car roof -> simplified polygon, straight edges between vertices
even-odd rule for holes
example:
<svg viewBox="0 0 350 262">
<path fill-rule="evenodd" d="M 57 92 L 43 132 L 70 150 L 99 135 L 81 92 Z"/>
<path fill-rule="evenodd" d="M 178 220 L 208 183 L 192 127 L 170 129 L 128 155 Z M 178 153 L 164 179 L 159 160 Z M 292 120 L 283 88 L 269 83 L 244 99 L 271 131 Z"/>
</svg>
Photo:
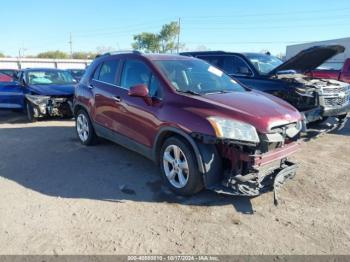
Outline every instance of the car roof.
<svg viewBox="0 0 350 262">
<path fill-rule="evenodd" d="M 255 52 L 238 52 L 220 51 L 195 51 L 191 52 L 182 52 L 179 54 L 184 55 L 238 55 L 242 56 L 255 55 L 266 55 L 266 54 Z"/>
<path fill-rule="evenodd" d="M 142 56 L 144 56 L 149 59 L 153 61 L 166 60 L 192 60 L 193 58 L 183 56 L 176 54 L 146 54 Z"/>
<path fill-rule="evenodd" d="M 152 61 L 167 60 L 188 60 L 195 59 L 190 57 L 182 56 L 179 54 L 162 54 L 148 53 L 144 53 L 137 51 L 132 51 L 128 52 L 123 51 L 119 52 L 112 52 L 97 56 L 96 59 L 100 59 L 113 56 L 117 56 L 115 57 L 121 56 L 125 57 L 126 56 L 143 57 L 147 59 Z"/>
</svg>

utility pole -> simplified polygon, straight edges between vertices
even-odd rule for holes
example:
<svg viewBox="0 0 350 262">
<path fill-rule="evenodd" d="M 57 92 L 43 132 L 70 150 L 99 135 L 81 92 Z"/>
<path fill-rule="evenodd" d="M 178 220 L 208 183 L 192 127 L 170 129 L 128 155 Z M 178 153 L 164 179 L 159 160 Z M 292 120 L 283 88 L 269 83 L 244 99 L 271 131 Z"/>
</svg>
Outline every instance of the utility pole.
<svg viewBox="0 0 350 262">
<path fill-rule="evenodd" d="M 70 38 L 69 42 L 70 48 L 70 56 L 72 60 L 73 57 L 73 44 L 72 37 L 72 33 L 70 33 Z"/>
<path fill-rule="evenodd" d="M 177 42 L 177 53 L 179 53 L 180 44 L 180 40 L 181 26 L 181 18 L 179 18 L 178 21 L 178 26 L 179 28 Z"/>
</svg>

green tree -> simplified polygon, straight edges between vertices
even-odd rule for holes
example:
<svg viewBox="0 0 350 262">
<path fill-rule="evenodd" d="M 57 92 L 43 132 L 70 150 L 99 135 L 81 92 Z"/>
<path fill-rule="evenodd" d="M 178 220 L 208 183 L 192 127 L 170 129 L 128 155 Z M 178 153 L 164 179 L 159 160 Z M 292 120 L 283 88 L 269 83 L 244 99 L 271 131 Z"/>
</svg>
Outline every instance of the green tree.
<svg viewBox="0 0 350 262">
<path fill-rule="evenodd" d="M 54 51 L 49 51 L 41 53 L 40 52 L 37 56 L 37 58 L 41 58 L 58 59 L 68 59 L 69 57 L 70 56 L 66 53 L 58 50 Z"/>
<path fill-rule="evenodd" d="M 96 57 L 97 53 L 89 52 L 74 52 L 73 55 L 73 59 L 94 59 Z"/>
<path fill-rule="evenodd" d="M 0 58 L 4 58 L 5 56 L 1 51 L 0 54 Z"/>
<path fill-rule="evenodd" d="M 160 40 L 159 35 L 152 33 L 148 33 L 144 32 L 142 33 L 134 36 L 134 41 L 135 41 L 132 45 L 133 48 L 139 50 L 143 50 L 149 52 L 154 52 L 152 53 L 159 52 L 160 50 Z"/>
<path fill-rule="evenodd" d="M 177 42 L 176 42 L 178 34 L 180 33 L 180 28 L 178 23 L 176 22 L 171 22 L 171 23 L 163 25 L 159 35 L 161 43 L 162 51 L 164 53 L 169 52 L 173 53 L 177 48 Z"/>
<path fill-rule="evenodd" d="M 134 42 L 132 44 L 132 48 L 135 49 L 144 51 L 148 52 L 159 53 L 172 53 L 177 50 L 178 46 L 177 41 L 177 37 L 180 32 L 180 28 L 177 22 L 171 22 L 171 23 L 163 25 L 161 31 L 157 34 L 154 33 L 144 32 L 133 37 Z M 179 45 L 182 47 L 185 45 L 181 44 Z"/>
</svg>

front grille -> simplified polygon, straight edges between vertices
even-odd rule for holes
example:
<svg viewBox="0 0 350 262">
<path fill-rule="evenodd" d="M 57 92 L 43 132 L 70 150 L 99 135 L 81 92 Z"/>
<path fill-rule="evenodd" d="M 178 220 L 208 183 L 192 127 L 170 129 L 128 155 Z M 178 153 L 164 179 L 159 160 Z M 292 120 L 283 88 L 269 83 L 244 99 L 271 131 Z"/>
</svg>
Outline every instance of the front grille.
<svg viewBox="0 0 350 262">
<path fill-rule="evenodd" d="M 345 106 L 349 103 L 350 99 L 350 90 L 348 85 L 343 85 L 343 86 L 323 87 L 322 89 L 322 93 L 321 97 L 323 97 L 323 102 L 321 98 L 320 104 L 326 108 L 337 108 Z"/>
<path fill-rule="evenodd" d="M 348 89 L 347 87 L 333 87 L 331 88 L 323 88 L 323 93 L 326 94 L 334 94 L 336 95 L 342 92 L 345 92 L 346 93 Z"/>
<path fill-rule="evenodd" d="M 258 149 L 261 153 L 265 153 L 276 149 L 281 147 L 285 144 L 296 141 L 299 139 L 299 135 L 302 128 L 302 123 L 300 122 L 295 122 L 297 123 L 292 123 L 280 126 L 276 126 L 270 127 L 270 133 L 264 134 L 260 134 L 260 138 L 261 142 Z"/>
<path fill-rule="evenodd" d="M 325 108 L 326 107 L 336 107 L 343 106 L 347 104 L 349 100 L 349 96 L 344 96 L 346 97 L 324 97 Z"/>
</svg>

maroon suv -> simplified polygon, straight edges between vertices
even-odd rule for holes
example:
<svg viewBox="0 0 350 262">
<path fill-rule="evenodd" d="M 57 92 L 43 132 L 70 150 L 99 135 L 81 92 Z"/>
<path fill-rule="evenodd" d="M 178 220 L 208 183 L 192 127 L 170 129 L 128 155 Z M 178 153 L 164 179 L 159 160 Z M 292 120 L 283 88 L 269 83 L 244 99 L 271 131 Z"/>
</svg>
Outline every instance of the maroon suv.
<svg viewBox="0 0 350 262">
<path fill-rule="evenodd" d="M 203 61 L 194 58 L 174 55 L 160 55 L 142 54 L 135 51 L 128 53 L 108 53 L 97 58 L 88 69 L 75 91 L 74 111 L 76 118 L 76 131 L 81 142 L 85 145 L 93 144 L 97 137 L 103 137 L 144 155 L 158 164 L 168 186 L 178 194 L 189 195 L 196 193 L 205 188 L 211 189 L 217 192 L 237 195 L 256 196 L 263 192 L 276 188 L 295 175 L 296 165 L 286 159 L 299 148 L 297 142 L 302 125 L 302 116 L 294 107 L 276 97 L 245 88 L 218 69 Z"/>
</svg>

